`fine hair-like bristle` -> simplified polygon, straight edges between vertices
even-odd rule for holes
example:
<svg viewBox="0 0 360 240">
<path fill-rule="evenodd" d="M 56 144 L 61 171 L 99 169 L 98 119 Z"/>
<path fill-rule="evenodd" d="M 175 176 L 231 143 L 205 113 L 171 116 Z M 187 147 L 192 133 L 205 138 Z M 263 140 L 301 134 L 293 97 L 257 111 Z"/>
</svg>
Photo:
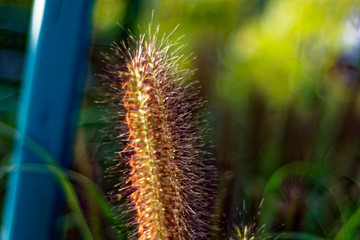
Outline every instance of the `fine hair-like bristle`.
<svg viewBox="0 0 360 240">
<path fill-rule="evenodd" d="M 204 124 L 202 110 L 204 101 L 198 97 L 198 90 L 193 83 L 189 83 L 189 79 L 192 75 L 193 71 L 181 69 L 180 65 L 189 60 L 176 54 L 182 47 L 176 47 L 176 43 L 171 42 L 168 35 L 158 39 L 158 30 L 152 35 L 150 26 L 147 34 L 141 34 L 139 38 L 131 37 L 128 42 L 114 46 L 115 56 L 110 58 L 109 73 L 104 79 L 115 124 L 122 126 L 114 128 L 119 141 L 126 141 L 126 147 L 118 150 L 122 161 L 126 163 L 128 171 L 125 183 L 128 192 L 130 203 L 133 207 L 136 216 L 134 222 L 137 227 L 137 235 L 140 240 L 157 239 L 161 240 L 174 239 L 207 239 L 209 235 L 211 212 L 213 201 L 213 194 L 214 170 L 211 157 L 204 149 L 205 144 L 202 138 Z M 125 124 L 127 135 L 122 131 Z"/>
</svg>

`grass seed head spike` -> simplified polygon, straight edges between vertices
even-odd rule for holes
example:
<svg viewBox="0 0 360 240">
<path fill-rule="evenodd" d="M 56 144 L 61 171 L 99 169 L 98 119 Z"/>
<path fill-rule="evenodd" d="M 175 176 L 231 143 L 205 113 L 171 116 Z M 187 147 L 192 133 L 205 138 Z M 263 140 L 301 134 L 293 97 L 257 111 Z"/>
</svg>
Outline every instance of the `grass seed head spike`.
<svg viewBox="0 0 360 240">
<path fill-rule="evenodd" d="M 210 154 L 203 150 L 202 146 L 206 145 L 202 139 L 203 130 L 199 129 L 203 125 L 201 110 L 205 102 L 196 95 L 197 90 L 193 84 L 187 84 L 194 71 L 183 69 L 179 66 L 185 58 L 177 55 L 181 48 L 177 46 L 177 42 L 171 42 L 168 34 L 158 40 L 158 27 L 152 35 L 150 26 L 148 34 L 141 34 L 138 38 L 130 37 L 129 42 L 114 46 L 115 57 L 110 58 L 108 70 L 109 74 L 103 78 L 115 123 L 115 131 L 124 131 L 123 126 L 127 127 L 126 145 L 118 155 L 122 157 L 118 164 L 126 162 L 128 172 L 125 182 L 130 204 L 134 211 L 134 222 L 137 227 L 136 234 L 140 240 L 195 239 L 208 239 L 214 185 L 214 171 Z M 124 132 L 118 132 L 114 135 L 120 136 Z M 123 142 L 125 138 L 120 138 L 118 142 Z"/>
<path fill-rule="evenodd" d="M 257 214 L 252 216 L 248 222 L 245 219 L 247 213 L 247 209 L 245 205 L 245 201 L 243 201 L 243 205 L 242 210 L 241 212 L 237 212 L 239 213 L 239 217 L 243 218 L 240 223 L 239 225 L 234 225 L 234 230 L 233 237 L 230 237 L 229 240 L 274 240 L 278 239 L 279 236 L 273 237 L 264 230 L 265 225 L 259 226 L 257 224 L 259 215 L 261 214 L 261 209 L 264 199 L 262 199 L 258 207 Z"/>
</svg>

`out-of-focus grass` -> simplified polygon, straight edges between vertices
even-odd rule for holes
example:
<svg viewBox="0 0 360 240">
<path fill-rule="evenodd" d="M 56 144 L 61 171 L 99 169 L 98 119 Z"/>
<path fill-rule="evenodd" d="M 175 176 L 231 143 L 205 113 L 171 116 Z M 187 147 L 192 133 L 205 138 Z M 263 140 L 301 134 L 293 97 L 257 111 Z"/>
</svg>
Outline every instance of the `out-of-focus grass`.
<svg viewBox="0 0 360 240">
<path fill-rule="evenodd" d="M 1 167 L 6 171 L 2 171 L 3 175 L 10 171 L 27 171 L 36 173 L 38 172 L 42 174 L 46 173 L 54 175 L 63 190 L 70 208 L 73 212 L 74 220 L 79 226 L 83 239 L 93 239 L 92 235 L 88 227 L 72 184 L 69 177 L 72 176 L 72 179 L 81 182 L 83 187 L 88 191 L 89 195 L 96 201 L 103 212 L 105 214 L 111 219 L 113 219 L 112 212 L 107 203 L 91 181 L 81 174 L 74 172 L 67 174 L 65 170 L 60 168 L 54 158 L 44 149 L 34 141 L 28 137 L 24 137 L 24 144 L 37 154 L 44 162 L 44 164 L 33 164 L 23 165 L 19 168 L 9 165 L 8 166 L 4 165 Z M 0 123 L 0 134 L 13 140 L 16 141 L 20 140 L 20 133 L 14 129 L 4 124 Z"/>
<path fill-rule="evenodd" d="M 323 81 L 324 73 L 333 65 L 342 49 L 340 34 L 345 25 L 345 18 L 349 17 L 353 6 L 349 1 L 340 2 L 326 1 L 269 1 L 261 16 L 252 18 L 245 24 L 235 31 L 227 49 L 230 60 L 229 69 L 225 64 L 225 71 L 230 71 L 234 73 L 223 81 L 218 82 L 219 93 L 230 101 L 242 100 L 243 95 L 238 93 L 250 86 L 258 88 L 266 97 L 271 104 L 286 105 L 293 100 L 300 99 L 304 100 L 309 97 L 309 91 L 316 90 Z"/>
</svg>

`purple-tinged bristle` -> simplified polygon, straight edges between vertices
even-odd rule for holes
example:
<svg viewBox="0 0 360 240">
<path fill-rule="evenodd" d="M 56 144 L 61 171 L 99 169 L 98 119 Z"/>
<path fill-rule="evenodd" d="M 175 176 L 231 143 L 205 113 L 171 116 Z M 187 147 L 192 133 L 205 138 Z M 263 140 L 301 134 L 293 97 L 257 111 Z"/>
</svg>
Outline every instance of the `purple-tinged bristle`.
<svg viewBox="0 0 360 240">
<path fill-rule="evenodd" d="M 138 237 L 142 240 L 158 239 L 162 240 L 173 239 L 206 239 L 209 230 L 211 206 L 213 198 L 211 188 L 214 169 L 208 162 L 208 154 L 202 149 L 204 145 L 198 128 L 201 123 L 203 100 L 197 97 L 193 84 L 186 84 L 193 72 L 189 70 L 182 70 L 179 64 L 183 62 L 183 57 L 176 56 L 177 52 L 170 51 L 177 45 L 169 41 L 169 36 L 164 36 L 159 42 L 157 38 L 157 31 L 153 36 L 149 31 L 148 35 L 140 35 L 139 39 L 131 38 L 133 42 L 114 47 L 118 61 L 110 64 L 110 77 L 105 78 L 105 84 L 109 89 L 116 123 L 127 127 L 126 146 L 119 154 L 127 164 L 129 172 L 125 182 L 130 190 L 129 199 L 135 210 Z M 117 136 L 122 136 L 123 132 L 118 132 Z"/>
</svg>

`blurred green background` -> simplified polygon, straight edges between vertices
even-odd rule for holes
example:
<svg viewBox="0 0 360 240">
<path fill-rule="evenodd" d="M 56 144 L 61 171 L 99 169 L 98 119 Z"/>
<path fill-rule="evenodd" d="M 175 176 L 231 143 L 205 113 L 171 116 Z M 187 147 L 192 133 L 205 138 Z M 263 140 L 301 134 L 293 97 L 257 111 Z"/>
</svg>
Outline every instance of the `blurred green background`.
<svg viewBox="0 0 360 240">
<path fill-rule="evenodd" d="M 104 173 L 112 164 L 113 153 L 122 148 L 111 143 L 111 139 L 98 132 L 107 125 L 102 119 L 103 112 L 95 102 L 99 100 L 97 75 L 104 72 L 103 53 L 111 53 L 110 46 L 113 42 L 120 42 L 128 37 L 127 29 L 136 34 L 147 30 L 154 10 L 153 26 L 160 25 L 160 34 L 171 32 L 176 26 L 180 25 L 172 36 L 174 40 L 184 35 L 179 43 L 187 45 L 181 52 L 185 55 L 192 54 L 197 58 L 186 66 L 197 69 L 194 78 L 201 86 L 201 95 L 207 99 L 207 119 L 211 128 L 209 138 L 212 143 L 219 176 L 217 203 L 214 215 L 214 239 L 241 239 L 235 234 L 236 227 L 254 226 L 252 231 L 257 233 L 256 239 L 270 238 L 289 239 L 360 239 L 360 103 L 359 99 L 360 11 L 358 1 L 304 0 L 156 0 L 95 0 L 93 15 L 92 45 L 88 63 L 88 72 L 74 149 L 74 167 L 69 175 L 79 200 L 82 212 L 95 239 L 130 239 L 130 230 L 124 218 L 118 221 L 113 229 L 109 203 L 116 206 L 119 201 L 113 177 L 109 181 Z M 0 122 L 9 127 L 15 127 L 16 117 L 32 4 L 31 0 L 0 0 Z M 6 188 L 6 176 L 13 140 L 6 135 L 5 127 L 0 127 L 0 205 Z M 82 239 L 81 226 L 75 221 L 70 208 L 64 213 L 64 228 L 63 239 Z M 112 214 L 121 215 L 125 208 L 115 208 Z M 114 198 L 107 198 L 109 191 Z"/>
</svg>

